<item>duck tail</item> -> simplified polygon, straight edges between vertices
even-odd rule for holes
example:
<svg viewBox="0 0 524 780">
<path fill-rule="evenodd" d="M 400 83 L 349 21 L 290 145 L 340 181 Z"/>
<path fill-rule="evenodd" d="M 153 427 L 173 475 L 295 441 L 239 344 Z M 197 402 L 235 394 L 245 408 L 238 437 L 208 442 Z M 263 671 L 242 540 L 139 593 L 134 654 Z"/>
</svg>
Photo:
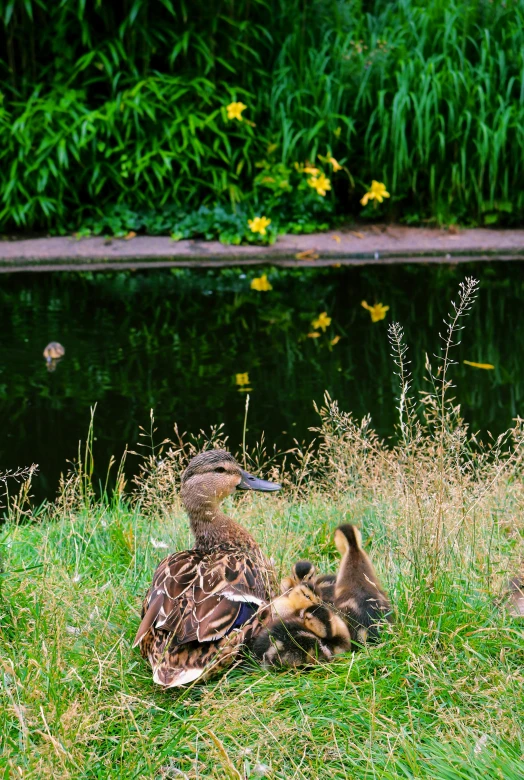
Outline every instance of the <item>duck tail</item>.
<svg viewBox="0 0 524 780">
<path fill-rule="evenodd" d="M 165 688 L 170 688 L 182 686 L 190 683 L 196 680 L 204 674 L 205 668 L 172 668 L 166 660 L 161 662 L 153 669 L 153 681 L 157 684 Z"/>
</svg>

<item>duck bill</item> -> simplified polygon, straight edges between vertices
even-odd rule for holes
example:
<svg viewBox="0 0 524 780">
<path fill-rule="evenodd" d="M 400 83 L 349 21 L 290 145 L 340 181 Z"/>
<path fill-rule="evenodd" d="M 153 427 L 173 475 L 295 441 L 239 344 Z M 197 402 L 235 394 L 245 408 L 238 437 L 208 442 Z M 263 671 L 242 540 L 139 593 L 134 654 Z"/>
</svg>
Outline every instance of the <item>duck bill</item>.
<svg viewBox="0 0 524 780">
<path fill-rule="evenodd" d="M 280 484 L 260 479 L 243 470 L 241 472 L 241 480 L 237 487 L 238 490 L 251 490 L 263 492 L 272 492 L 280 490 L 282 486 Z"/>
</svg>

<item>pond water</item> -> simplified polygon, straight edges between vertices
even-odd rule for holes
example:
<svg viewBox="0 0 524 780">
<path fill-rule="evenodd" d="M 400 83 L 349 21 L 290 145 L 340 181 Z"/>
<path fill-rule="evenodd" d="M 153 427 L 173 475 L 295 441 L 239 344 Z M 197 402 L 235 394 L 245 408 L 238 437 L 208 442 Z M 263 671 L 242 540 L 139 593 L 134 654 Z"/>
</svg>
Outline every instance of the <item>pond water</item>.
<svg viewBox="0 0 524 780">
<path fill-rule="evenodd" d="M 387 337 L 387 324 L 398 319 L 405 327 L 417 389 L 423 388 L 424 354 L 437 352 L 442 321 L 457 295 L 459 282 L 472 273 L 481 281 L 479 298 L 468 320 L 453 375 L 465 416 L 474 428 L 498 433 L 508 427 L 516 414 L 523 414 L 524 268 L 523 262 L 449 266 L 427 265 L 353 267 L 304 270 L 265 269 L 272 289 L 264 292 L 250 289 L 250 281 L 262 273 L 261 269 L 186 270 L 104 273 L 13 274 L 0 276 L 1 327 L 0 390 L 1 419 L 0 470 L 38 462 L 40 469 L 33 488 L 36 501 L 56 495 L 59 476 L 88 432 L 91 406 L 95 404 L 95 474 L 104 480 L 110 456 L 120 457 L 126 445 L 135 450 L 140 426 L 148 428 L 150 409 L 154 409 L 157 426 L 156 440 L 172 435 L 175 421 L 181 431 L 196 432 L 222 422 L 234 451 L 242 440 L 246 387 L 251 387 L 247 439 L 253 445 L 264 432 L 267 442 L 282 449 L 311 436 L 309 428 L 318 422 L 312 401 L 321 402 L 325 391 L 358 416 L 371 412 L 375 428 L 386 437 L 394 433 L 396 383 Z M 52 339 L 63 343 L 67 354 L 50 372 L 41 353 Z M 374 323 L 360 301 L 389 305 L 385 320 Z M 332 322 L 314 338 L 312 321 L 325 311 Z M 479 370 L 463 364 L 463 360 L 494 364 L 495 370 Z M 127 458 L 128 473 L 136 467 L 136 459 Z"/>
</svg>

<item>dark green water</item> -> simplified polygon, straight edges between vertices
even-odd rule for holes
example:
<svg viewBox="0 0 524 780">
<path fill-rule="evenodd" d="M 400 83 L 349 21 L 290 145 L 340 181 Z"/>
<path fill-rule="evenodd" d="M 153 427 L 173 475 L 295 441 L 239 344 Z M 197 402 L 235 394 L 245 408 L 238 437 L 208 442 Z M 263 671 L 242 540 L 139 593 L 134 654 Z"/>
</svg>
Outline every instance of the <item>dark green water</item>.
<svg viewBox="0 0 524 780">
<path fill-rule="evenodd" d="M 79 439 L 86 439 L 92 405 L 97 403 L 95 422 L 95 470 L 104 479 L 110 455 L 120 457 L 126 444 L 135 449 L 140 425 L 149 427 L 149 410 L 153 407 L 158 427 L 157 440 L 172 434 L 174 421 L 182 431 L 196 431 L 223 422 L 233 450 L 241 443 L 245 398 L 235 383 L 236 374 L 248 372 L 251 390 L 248 441 L 252 444 L 265 432 L 266 441 L 282 449 L 311 435 L 308 430 L 317 420 L 312 401 L 321 402 L 325 390 L 358 416 L 371 412 L 376 430 L 385 435 L 394 434 L 396 383 L 387 338 L 387 324 L 398 319 L 405 327 L 417 388 L 423 388 L 424 354 L 437 352 L 442 322 L 463 278 L 471 273 L 481 280 L 480 294 L 456 354 L 456 394 L 472 427 L 497 433 L 506 428 L 517 414 L 523 414 L 524 264 L 516 263 L 469 266 L 392 266 L 300 271 L 267 270 L 273 291 L 252 292 L 250 282 L 261 270 L 186 270 L 93 274 L 21 274 L 0 276 L 1 333 L 0 394 L 1 417 L 0 470 L 37 462 L 41 468 L 34 489 L 36 499 L 55 495 L 59 475 L 77 452 Z M 51 339 L 64 344 L 67 353 L 54 372 L 48 372 L 41 351 Z M 390 305 L 386 319 L 375 324 L 360 304 L 362 300 Z M 333 322 L 319 338 L 308 338 L 312 321 L 325 310 Z M 495 364 L 494 371 L 477 370 L 461 363 L 464 359 Z M 337 335 L 342 336 L 336 346 L 329 343 Z M 135 463 L 130 457 L 127 468 L 131 472 Z"/>
</svg>

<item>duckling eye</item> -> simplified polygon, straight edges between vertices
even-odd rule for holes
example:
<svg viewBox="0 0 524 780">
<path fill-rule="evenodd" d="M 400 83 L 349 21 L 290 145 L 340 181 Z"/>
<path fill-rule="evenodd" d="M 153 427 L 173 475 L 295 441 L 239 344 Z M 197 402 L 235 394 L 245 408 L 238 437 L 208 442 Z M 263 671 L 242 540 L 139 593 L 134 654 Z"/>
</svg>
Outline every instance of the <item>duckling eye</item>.
<svg viewBox="0 0 524 780">
<path fill-rule="evenodd" d="M 225 473 L 226 471 L 227 470 L 223 467 L 216 467 L 215 470 L 215 472 L 221 473 Z"/>
</svg>

